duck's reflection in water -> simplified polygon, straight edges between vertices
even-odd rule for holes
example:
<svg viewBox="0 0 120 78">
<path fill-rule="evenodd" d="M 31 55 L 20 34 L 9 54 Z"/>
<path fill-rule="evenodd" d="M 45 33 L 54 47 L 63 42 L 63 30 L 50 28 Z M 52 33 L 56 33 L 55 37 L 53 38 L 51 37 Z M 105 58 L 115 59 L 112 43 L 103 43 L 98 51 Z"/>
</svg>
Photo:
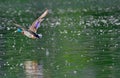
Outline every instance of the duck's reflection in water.
<svg viewBox="0 0 120 78">
<path fill-rule="evenodd" d="M 43 70 L 42 65 L 37 65 L 39 64 L 35 61 L 25 61 L 24 64 L 26 76 L 26 78 L 43 78 L 43 73 L 42 68 Z"/>
</svg>

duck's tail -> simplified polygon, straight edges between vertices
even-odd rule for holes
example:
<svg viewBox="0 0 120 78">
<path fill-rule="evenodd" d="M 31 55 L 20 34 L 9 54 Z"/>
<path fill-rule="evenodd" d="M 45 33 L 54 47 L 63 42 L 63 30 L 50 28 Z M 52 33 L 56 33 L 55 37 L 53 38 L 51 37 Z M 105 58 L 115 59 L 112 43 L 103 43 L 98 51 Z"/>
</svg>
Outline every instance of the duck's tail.
<svg viewBox="0 0 120 78">
<path fill-rule="evenodd" d="M 42 34 L 38 34 L 39 38 L 42 38 Z"/>
</svg>

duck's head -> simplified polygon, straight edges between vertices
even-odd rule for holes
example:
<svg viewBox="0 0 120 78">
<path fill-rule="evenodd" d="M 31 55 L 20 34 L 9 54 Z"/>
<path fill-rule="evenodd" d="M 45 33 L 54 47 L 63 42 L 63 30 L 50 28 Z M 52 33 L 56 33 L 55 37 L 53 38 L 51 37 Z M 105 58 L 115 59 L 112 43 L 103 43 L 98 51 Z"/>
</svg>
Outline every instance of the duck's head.
<svg viewBox="0 0 120 78">
<path fill-rule="evenodd" d="M 23 29 L 19 28 L 14 32 L 22 32 L 22 30 Z"/>
</svg>

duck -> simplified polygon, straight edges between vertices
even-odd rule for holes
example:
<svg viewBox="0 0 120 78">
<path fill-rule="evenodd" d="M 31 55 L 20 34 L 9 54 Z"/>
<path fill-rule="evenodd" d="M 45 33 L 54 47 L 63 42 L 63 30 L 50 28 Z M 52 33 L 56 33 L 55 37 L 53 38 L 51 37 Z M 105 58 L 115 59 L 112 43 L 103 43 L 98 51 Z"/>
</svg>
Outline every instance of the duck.
<svg viewBox="0 0 120 78">
<path fill-rule="evenodd" d="M 33 39 L 38 39 L 42 38 L 42 34 L 38 34 L 37 31 L 40 26 L 41 26 L 41 22 L 45 19 L 44 18 L 48 13 L 48 9 L 47 9 L 40 15 L 42 16 L 40 16 L 33 22 L 31 26 L 30 25 L 28 29 L 18 24 L 14 23 L 14 24 L 17 28 L 18 29 L 14 32 L 19 32 L 26 36 L 27 37 Z"/>
</svg>

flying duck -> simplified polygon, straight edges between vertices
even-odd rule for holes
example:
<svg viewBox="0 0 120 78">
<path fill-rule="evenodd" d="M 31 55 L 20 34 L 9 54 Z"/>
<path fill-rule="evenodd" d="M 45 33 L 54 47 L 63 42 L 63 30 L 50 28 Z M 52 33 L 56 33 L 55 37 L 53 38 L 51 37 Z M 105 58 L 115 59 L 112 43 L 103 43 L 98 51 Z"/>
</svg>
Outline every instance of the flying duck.
<svg viewBox="0 0 120 78">
<path fill-rule="evenodd" d="M 48 14 L 48 10 L 44 10 L 46 11 L 38 18 L 33 22 L 31 26 L 27 29 L 18 24 L 15 23 L 13 24 L 19 28 L 14 32 L 19 32 L 28 37 L 34 39 L 38 38 L 42 38 L 42 34 L 37 34 L 37 31 L 40 26 L 41 22 L 43 21 L 45 16 Z"/>
</svg>

